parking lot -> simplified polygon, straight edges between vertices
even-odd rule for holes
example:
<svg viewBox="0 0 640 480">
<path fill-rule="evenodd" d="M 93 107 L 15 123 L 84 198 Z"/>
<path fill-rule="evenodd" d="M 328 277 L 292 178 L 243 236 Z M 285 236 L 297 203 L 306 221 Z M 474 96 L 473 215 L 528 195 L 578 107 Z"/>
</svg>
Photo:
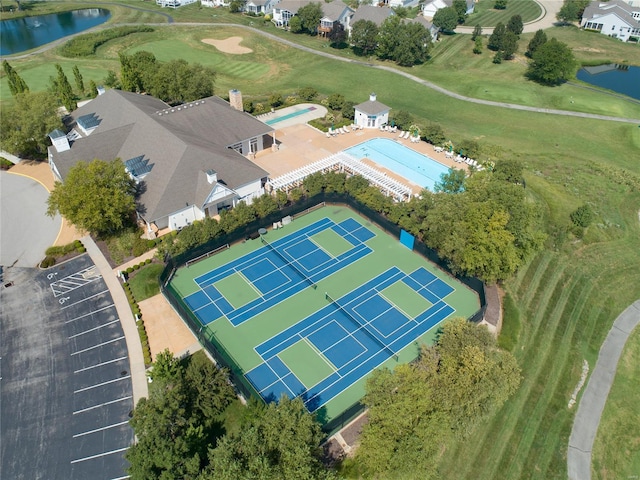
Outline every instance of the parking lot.
<svg viewBox="0 0 640 480">
<path fill-rule="evenodd" d="M 0 369 L 0 400 L 1 470 L 3 478 L 127 479 L 124 454 L 133 441 L 133 432 L 128 423 L 134 405 L 128 355 L 123 331 L 111 296 L 102 277 L 87 254 L 46 270 L 13 267 L 4 270 L 0 292 Z"/>
</svg>

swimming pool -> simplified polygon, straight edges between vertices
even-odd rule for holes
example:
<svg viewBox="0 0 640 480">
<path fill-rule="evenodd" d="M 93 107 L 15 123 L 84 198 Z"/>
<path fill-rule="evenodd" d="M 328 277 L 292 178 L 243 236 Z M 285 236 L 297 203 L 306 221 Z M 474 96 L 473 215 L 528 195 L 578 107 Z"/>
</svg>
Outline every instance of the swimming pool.
<svg viewBox="0 0 640 480">
<path fill-rule="evenodd" d="M 436 182 L 440 181 L 442 173 L 448 173 L 448 167 L 393 140 L 382 138 L 373 138 L 344 151 L 357 158 L 368 158 L 411 181 L 432 191 Z"/>
<path fill-rule="evenodd" d="M 310 112 L 316 110 L 316 107 L 311 106 L 288 114 L 282 115 L 282 116 L 265 121 L 266 124 L 271 126 L 282 121 Z"/>
</svg>

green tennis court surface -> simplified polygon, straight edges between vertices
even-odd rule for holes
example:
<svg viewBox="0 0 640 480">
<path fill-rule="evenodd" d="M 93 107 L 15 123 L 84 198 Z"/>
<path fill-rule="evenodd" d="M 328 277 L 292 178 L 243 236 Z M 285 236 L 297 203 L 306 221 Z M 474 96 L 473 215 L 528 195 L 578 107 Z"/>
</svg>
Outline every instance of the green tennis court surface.
<svg viewBox="0 0 640 480">
<path fill-rule="evenodd" d="M 291 397 L 301 395 L 310 411 L 318 411 L 326 422 L 337 417 L 362 397 L 367 376 L 376 368 L 409 362 L 417 356 L 420 342 L 431 342 L 439 325 L 451 317 L 469 317 L 481 307 L 476 293 L 446 274 L 365 219 L 346 207 L 326 206 L 296 219 L 284 228 L 267 232 L 264 243 L 258 239 L 246 241 L 199 262 L 177 270 L 168 287 L 187 307 L 200 324 L 202 334 L 226 350 L 257 394 L 267 401 L 277 400 L 283 393 Z"/>
</svg>

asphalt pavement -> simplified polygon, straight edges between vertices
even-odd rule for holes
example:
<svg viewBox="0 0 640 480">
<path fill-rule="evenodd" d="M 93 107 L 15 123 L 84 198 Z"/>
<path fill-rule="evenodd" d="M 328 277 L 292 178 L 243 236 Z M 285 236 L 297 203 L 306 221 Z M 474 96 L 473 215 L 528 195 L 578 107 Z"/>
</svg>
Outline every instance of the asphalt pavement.
<svg viewBox="0 0 640 480">
<path fill-rule="evenodd" d="M 571 433 L 567 455 L 567 462 L 569 480 L 591 480 L 591 453 L 604 407 L 616 373 L 618 362 L 630 333 L 640 324 L 640 300 L 638 300 L 619 315 L 609 332 L 600 350 L 597 362 L 580 402 Z"/>
</svg>

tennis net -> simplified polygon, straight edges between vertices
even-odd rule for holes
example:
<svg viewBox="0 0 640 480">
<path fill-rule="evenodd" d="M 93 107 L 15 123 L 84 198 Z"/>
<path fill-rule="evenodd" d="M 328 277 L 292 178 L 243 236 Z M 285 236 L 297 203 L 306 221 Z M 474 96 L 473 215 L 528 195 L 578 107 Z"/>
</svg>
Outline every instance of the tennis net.
<svg viewBox="0 0 640 480">
<path fill-rule="evenodd" d="M 389 346 L 384 343 L 379 339 L 368 329 L 366 324 L 362 320 L 358 319 L 340 304 L 336 301 L 325 291 L 325 298 L 338 308 L 341 312 L 355 323 L 355 324 L 360 326 L 362 331 L 366 334 L 373 340 L 383 349 L 389 353 L 396 361 L 399 360 L 397 356 Z"/>
<path fill-rule="evenodd" d="M 317 288 L 317 284 L 308 276 L 303 272 L 287 258 L 286 258 L 284 254 L 278 250 L 265 240 L 262 234 L 260 237 L 263 244 L 270 248 L 270 250 L 277 254 L 285 263 L 288 266 L 297 273 L 300 277 L 311 285 L 315 289 Z"/>
</svg>

